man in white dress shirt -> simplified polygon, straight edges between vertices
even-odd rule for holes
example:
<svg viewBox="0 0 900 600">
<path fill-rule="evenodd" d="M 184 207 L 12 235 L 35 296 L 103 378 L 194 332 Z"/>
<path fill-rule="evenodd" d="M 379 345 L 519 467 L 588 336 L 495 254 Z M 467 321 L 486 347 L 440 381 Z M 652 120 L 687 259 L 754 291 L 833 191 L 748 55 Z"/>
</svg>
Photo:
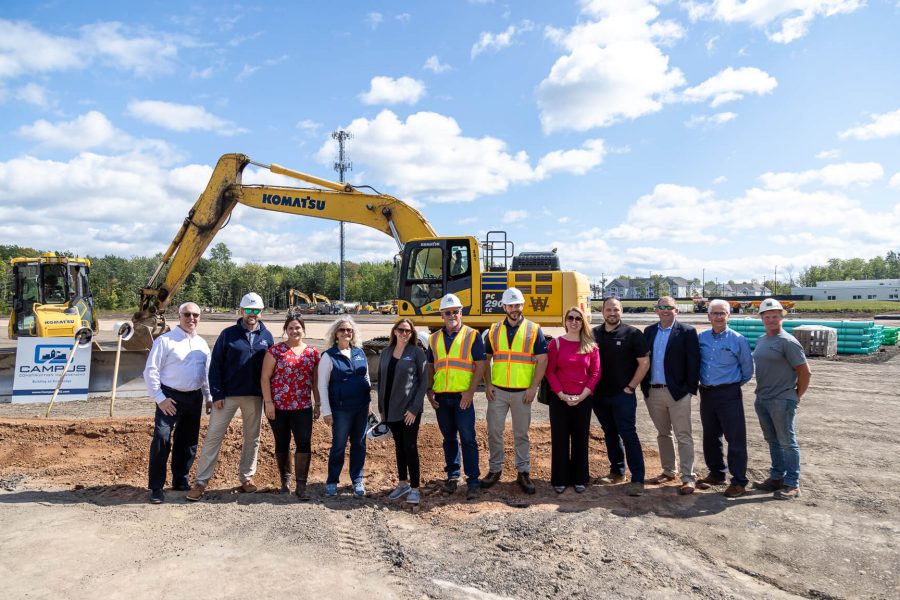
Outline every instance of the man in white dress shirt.
<svg viewBox="0 0 900 600">
<path fill-rule="evenodd" d="M 149 459 L 149 476 L 150 502 L 156 504 L 164 502 L 163 488 L 165 484 L 168 459 L 171 450 L 172 490 L 189 491 L 188 477 L 197 452 L 201 416 L 205 402 L 212 402 L 207 376 L 211 350 L 197 331 L 200 315 L 199 306 L 189 301 L 179 307 L 179 326 L 157 338 L 151 348 L 143 375 L 151 398 L 156 401 L 155 424 Z"/>
</svg>

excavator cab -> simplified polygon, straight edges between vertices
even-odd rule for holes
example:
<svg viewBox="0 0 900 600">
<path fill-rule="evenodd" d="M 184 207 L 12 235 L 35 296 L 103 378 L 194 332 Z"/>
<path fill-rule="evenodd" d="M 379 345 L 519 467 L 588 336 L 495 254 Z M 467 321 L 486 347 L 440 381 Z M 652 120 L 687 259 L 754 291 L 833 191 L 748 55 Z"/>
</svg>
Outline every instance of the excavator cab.
<svg viewBox="0 0 900 600">
<path fill-rule="evenodd" d="M 72 337 L 80 327 L 89 327 L 96 332 L 97 321 L 88 280 L 90 265 L 89 259 L 73 258 L 47 253 L 38 258 L 14 258 L 11 262 L 13 274 L 13 301 L 8 330 L 10 339 L 21 337 Z"/>
<path fill-rule="evenodd" d="M 464 296 L 471 300 L 471 294 L 473 271 L 473 253 L 477 253 L 477 243 L 474 238 L 439 238 L 433 239 L 415 240 L 408 242 L 404 250 L 401 266 L 398 298 L 409 303 L 417 314 L 432 312 L 436 310 L 436 306 L 431 306 L 448 293 L 460 294 L 465 291 Z"/>
</svg>

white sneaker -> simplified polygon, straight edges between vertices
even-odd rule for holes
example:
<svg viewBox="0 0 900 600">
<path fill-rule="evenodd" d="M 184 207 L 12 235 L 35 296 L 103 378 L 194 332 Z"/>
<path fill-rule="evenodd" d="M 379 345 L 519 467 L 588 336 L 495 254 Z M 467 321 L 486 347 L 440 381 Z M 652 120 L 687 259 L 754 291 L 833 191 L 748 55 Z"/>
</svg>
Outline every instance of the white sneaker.
<svg viewBox="0 0 900 600">
<path fill-rule="evenodd" d="M 402 482 L 389 494 L 388 498 L 391 500 L 396 500 L 401 498 L 406 494 L 410 493 L 411 489 L 409 482 Z"/>
</svg>

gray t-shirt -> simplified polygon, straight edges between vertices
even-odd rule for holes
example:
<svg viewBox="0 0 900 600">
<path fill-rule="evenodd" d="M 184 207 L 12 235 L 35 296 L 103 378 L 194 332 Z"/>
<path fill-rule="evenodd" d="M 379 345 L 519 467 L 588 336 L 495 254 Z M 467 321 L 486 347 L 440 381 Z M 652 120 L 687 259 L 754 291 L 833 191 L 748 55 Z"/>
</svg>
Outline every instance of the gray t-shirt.
<svg viewBox="0 0 900 600">
<path fill-rule="evenodd" d="M 782 329 L 777 335 L 771 336 L 764 334 L 757 339 L 753 355 L 756 371 L 756 394 L 758 399 L 797 399 L 796 387 L 798 379 L 795 368 L 807 362 L 802 346 L 794 337 Z"/>
</svg>

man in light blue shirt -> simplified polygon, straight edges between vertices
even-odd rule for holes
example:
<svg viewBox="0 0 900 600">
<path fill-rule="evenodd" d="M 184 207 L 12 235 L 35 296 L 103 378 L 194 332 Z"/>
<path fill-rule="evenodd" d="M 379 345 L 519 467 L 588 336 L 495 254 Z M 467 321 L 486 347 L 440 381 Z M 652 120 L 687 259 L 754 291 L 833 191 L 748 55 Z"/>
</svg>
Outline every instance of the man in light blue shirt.
<svg viewBox="0 0 900 600">
<path fill-rule="evenodd" d="M 708 475 L 698 481 L 698 487 L 702 489 L 724 484 L 727 472 L 731 473 L 730 484 L 724 493 L 726 497 L 735 498 L 745 493 L 748 482 L 746 472 L 748 459 L 746 437 L 746 424 L 743 406 L 741 386 L 750 380 L 753 374 L 753 361 L 749 345 L 744 337 L 727 326 L 730 310 L 729 302 L 722 300 L 714 300 L 709 304 L 708 318 L 713 328 L 700 333 L 699 340 L 701 358 L 700 375 L 700 413 L 703 430 L 703 448 L 705 461 L 709 471 Z M 723 447 L 723 436 L 727 445 L 727 470 Z"/>
</svg>

